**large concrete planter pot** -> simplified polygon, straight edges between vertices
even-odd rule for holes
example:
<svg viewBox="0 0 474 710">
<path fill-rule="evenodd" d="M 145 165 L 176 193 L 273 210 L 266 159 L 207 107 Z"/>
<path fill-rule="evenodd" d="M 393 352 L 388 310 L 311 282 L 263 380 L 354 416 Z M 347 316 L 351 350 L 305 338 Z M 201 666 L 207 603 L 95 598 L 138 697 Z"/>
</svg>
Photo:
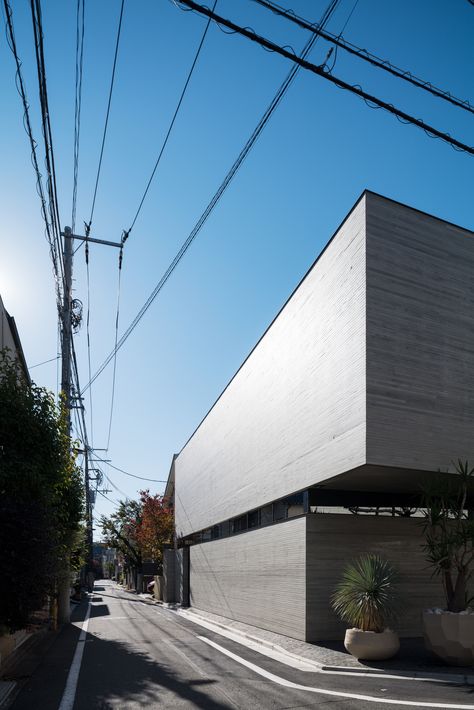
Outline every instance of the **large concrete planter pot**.
<svg viewBox="0 0 474 710">
<path fill-rule="evenodd" d="M 380 633 L 369 631 L 364 631 L 354 628 L 352 629 L 347 629 L 345 635 L 344 646 L 349 653 L 359 660 L 386 660 L 394 656 L 398 651 L 400 646 L 398 635 L 394 632 L 388 629 Z"/>
<path fill-rule="evenodd" d="M 424 611 L 423 616 L 423 622 L 425 646 L 437 656 L 450 665 L 463 666 L 474 666 L 474 610 L 457 613 L 438 610 L 434 611 Z"/>
</svg>

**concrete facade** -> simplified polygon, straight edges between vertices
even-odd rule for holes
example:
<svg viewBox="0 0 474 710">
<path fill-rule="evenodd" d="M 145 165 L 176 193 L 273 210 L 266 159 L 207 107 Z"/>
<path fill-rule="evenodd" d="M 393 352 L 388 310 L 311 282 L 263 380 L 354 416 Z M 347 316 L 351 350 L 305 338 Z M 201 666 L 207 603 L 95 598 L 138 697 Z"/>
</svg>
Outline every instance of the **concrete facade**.
<svg viewBox="0 0 474 710">
<path fill-rule="evenodd" d="M 372 490 L 410 485 L 417 488 L 419 480 L 412 472 L 447 470 L 454 458 L 474 459 L 474 396 L 474 246 L 473 233 L 374 194 L 365 192 L 173 463 L 176 473 L 176 535 L 185 536 L 315 484 Z"/>
<path fill-rule="evenodd" d="M 185 535 L 269 502 L 322 480 L 364 464 L 366 459 L 365 294 L 365 201 L 361 200 L 246 360 L 175 461 L 176 481 L 176 527 L 178 536 Z M 197 505 L 204 492 L 206 501 Z"/>
<path fill-rule="evenodd" d="M 177 538 L 190 542 L 190 604 L 212 612 L 305 640 L 340 638 L 344 630 L 330 610 L 329 597 L 346 563 L 363 552 L 375 551 L 390 559 L 400 571 L 404 611 L 399 629 L 402 635 L 419 635 L 421 608 L 443 602 L 439 580 L 433 580 L 421 553 L 421 529 L 416 519 L 324 514 L 314 512 L 326 492 L 332 506 L 346 506 L 353 493 L 370 504 L 377 495 L 419 496 L 422 482 L 450 469 L 453 458 L 474 461 L 474 233 L 370 192 L 365 192 L 174 461 L 168 489 L 174 493 Z M 274 511 L 280 499 L 303 492 L 306 497 L 291 508 L 308 514 L 277 524 Z M 234 524 L 239 517 L 245 518 L 244 528 Z"/>
<path fill-rule="evenodd" d="M 190 600 L 191 606 L 296 638 L 304 640 L 306 611 L 305 606 L 305 549 L 306 523 L 303 517 L 233 537 L 190 547 Z"/>
</svg>

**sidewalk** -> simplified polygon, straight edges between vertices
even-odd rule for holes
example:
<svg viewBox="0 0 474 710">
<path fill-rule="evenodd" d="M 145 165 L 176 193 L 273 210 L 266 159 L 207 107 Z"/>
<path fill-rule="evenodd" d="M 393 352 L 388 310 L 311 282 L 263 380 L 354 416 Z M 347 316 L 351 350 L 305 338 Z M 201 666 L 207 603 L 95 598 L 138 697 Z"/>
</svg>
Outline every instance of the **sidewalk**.
<svg viewBox="0 0 474 710">
<path fill-rule="evenodd" d="M 226 618 L 212 613 L 192 608 L 182 608 L 177 605 L 168 605 L 156 600 L 149 594 L 137 594 L 146 602 L 163 606 L 196 623 L 212 625 L 215 630 L 241 637 L 243 642 L 248 641 L 261 646 L 263 654 L 268 649 L 295 659 L 309 661 L 318 670 L 324 672 L 353 672 L 362 674 L 387 674 L 409 678 L 422 678 L 436 679 L 474 686 L 474 667 L 456 667 L 443 664 L 426 650 L 422 638 L 401 639 L 400 653 L 394 658 L 384 662 L 359 661 L 346 652 L 342 642 L 320 642 L 316 644 L 307 643 Z"/>
</svg>

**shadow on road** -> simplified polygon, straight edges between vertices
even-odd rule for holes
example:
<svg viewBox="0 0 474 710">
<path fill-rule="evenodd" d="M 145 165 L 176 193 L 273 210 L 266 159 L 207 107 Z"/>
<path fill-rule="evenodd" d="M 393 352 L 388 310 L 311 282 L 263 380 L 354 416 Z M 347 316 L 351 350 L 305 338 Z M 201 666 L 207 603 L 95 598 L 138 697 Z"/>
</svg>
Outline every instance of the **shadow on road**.
<svg viewBox="0 0 474 710">
<path fill-rule="evenodd" d="M 91 612 L 90 617 L 93 618 L 97 618 L 95 617 L 110 615 L 110 612 L 108 607 L 107 604 L 99 604 L 95 605 L 91 605 Z"/>
<path fill-rule="evenodd" d="M 228 710 L 233 705 L 221 703 L 205 692 L 206 687 L 212 687 L 217 681 L 201 677 L 182 679 L 177 668 L 162 662 L 155 661 L 145 653 L 139 651 L 130 644 L 113 640 L 107 640 L 88 634 L 86 641 L 87 645 L 86 661 L 82 666 L 78 691 L 74 708 L 78 710 L 91 710 L 91 708 L 111 708 L 128 707 L 129 703 L 135 703 L 140 707 L 163 705 L 171 707 L 174 701 L 178 707 L 185 700 L 193 707 L 209 710 Z"/>
</svg>

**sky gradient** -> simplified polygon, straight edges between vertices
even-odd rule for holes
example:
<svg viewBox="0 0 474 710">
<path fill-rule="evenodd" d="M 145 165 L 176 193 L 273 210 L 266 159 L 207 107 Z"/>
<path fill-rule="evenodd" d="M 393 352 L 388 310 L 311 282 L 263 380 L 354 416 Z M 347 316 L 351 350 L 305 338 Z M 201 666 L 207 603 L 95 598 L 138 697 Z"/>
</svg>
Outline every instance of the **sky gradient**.
<svg viewBox="0 0 474 710">
<path fill-rule="evenodd" d="M 473 230 L 473 158 L 433 138 L 302 69 L 213 213 L 170 280 L 118 354 L 114 415 L 109 451 L 97 453 L 132 474 L 166 480 L 173 453 L 179 451 L 365 187 Z M 119 335 L 126 329 L 187 237 L 291 67 L 289 61 L 211 24 L 180 112 L 147 199 L 124 250 Z M 207 20 L 166 0 L 126 0 L 109 127 L 91 236 L 116 241 L 130 225 L 157 156 Z M 15 86 L 14 59 L 4 39 L 0 40 L 0 88 L 2 99 L 0 146 L 1 253 L 0 262 L 0 293 L 8 311 L 15 317 L 29 367 L 56 356 L 58 349 L 54 285 L 27 136 L 22 125 L 23 108 Z M 346 39 L 462 98 L 474 100 L 474 7 L 466 0 L 383 0 L 359 0 L 343 34 Z M 108 96 L 120 1 L 86 2 L 83 89 L 76 230 L 89 218 Z M 74 122 L 76 2 L 43 0 L 45 54 L 62 226 L 71 224 Z M 338 51 L 333 73 L 472 145 L 473 116 Z M 90 245 L 90 329 L 92 374 L 113 348 L 118 276 L 117 249 Z M 300 53 L 309 34 L 248 0 L 219 0 L 215 11 Z M 13 18 L 37 143 L 41 141 L 31 19 L 27 2 L 12 0 Z M 89 395 L 84 396 L 90 440 L 95 447 L 106 448 L 111 396 L 112 364 L 92 387 L 92 426 Z M 105 466 L 110 500 L 136 496 L 140 487 L 161 493 L 165 484 L 140 482 Z M 74 297 L 83 300 L 85 317 L 88 302 L 84 250 L 80 248 L 74 259 Z M 290 7 L 310 21 L 319 21 L 327 4 L 318 0 L 293 0 Z M 59 381 L 56 361 L 31 370 L 32 379 L 56 392 Z M 75 340 L 82 386 L 89 380 L 85 319 Z M 341 0 L 327 28 L 339 34 L 354 6 L 354 0 Z M 322 64 L 330 47 L 321 40 L 312 51 L 310 60 Z M 113 511 L 113 504 L 99 495 L 94 516 Z"/>
</svg>

